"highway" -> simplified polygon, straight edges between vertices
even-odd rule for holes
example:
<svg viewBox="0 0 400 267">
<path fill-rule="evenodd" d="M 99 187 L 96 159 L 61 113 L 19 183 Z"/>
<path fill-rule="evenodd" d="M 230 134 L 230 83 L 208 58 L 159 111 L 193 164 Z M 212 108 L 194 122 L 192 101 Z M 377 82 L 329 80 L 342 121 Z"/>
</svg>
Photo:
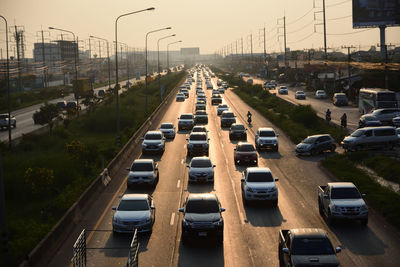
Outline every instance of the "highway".
<svg viewBox="0 0 400 267">
<path fill-rule="evenodd" d="M 279 152 L 260 152 L 258 166 L 265 166 L 270 168 L 274 176 L 278 178 L 279 201 L 277 209 L 264 205 L 252 205 L 244 207 L 241 195 L 240 183 L 241 173 L 247 167 L 234 165 L 233 159 L 233 150 L 236 143 L 229 140 L 228 129 L 221 129 L 215 106 L 211 105 L 211 90 L 205 90 L 207 95 L 207 111 L 209 115 L 210 158 L 216 166 L 215 171 L 215 181 L 213 185 L 188 185 L 188 170 L 186 166 L 190 159 L 186 157 L 186 138 L 190 131 L 179 131 L 174 140 L 167 142 L 163 156 L 141 156 L 139 144 L 134 155 L 126 161 L 124 166 L 129 167 L 135 158 L 153 158 L 159 163 L 160 179 L 155 190 L 147 188 L 128 190 L 126 184 L 127 171 L 122 168 L 117 177 L 111 177 L 120 182 L 106 189 L 101 198 L 90 204 L 91 208 L 84 212 L 84 218 L 81 223 L 82 228 L 74 229 L 59 251 L 49 262 L 47 266 L 69 266 L 72 255 L 72 244 L 84 227 L 90 230 L 87 237 L 88 257 L 87 266 L 122 266 L 126 263 L 131 235 L 112 235 L 112 206 L 116 206 L 124 193 L 149 193 L 153 195 L 156 208 L 156 219 L 151 236 L 143 233 L 139 237 L 140 248 L 139 266 L 279 266 L 278 255 L 278 229 L 317 227 L 327 230 L 334 246 L 342 245 L 343 251 L 338 254 L 341 266 L 400 266 L 400 234 L 370 207 L 369 225 L 365 228 L 358 223 L 340 223 L 330 227 L 319 214 L 317 204 L 317 186 L 333 180 L 320 166 L 319 161 L 325 156 L 305 157 L 297 157 L 294 152 L 294 145 L 286 135 L 244 102 L 229 89 L 222 96 L 237 117 L 237 121 L 246 124 L 245 115 L 249 109 L 253 115 L 253 123 L 248 129 L 248 141 L 254 144 L 254 134 L 259 127 L 273 127 L 279 134 Z M 225 222 L 223 246 L 219 247 L 207 242 L 195 242 L 195 244 L 183 246 L 181 242 L 181 225 L 182 215 L 177 212 L 188 193 L 205 193 L 212 192 L 217 194 L 226 211 L 223 215 Z M 181 113 L 194 112 L 195 98 L 195 83 L 193 83 L 189 98 L 184 102 L 171 102 L 161 121 L 153 122 L 154 130 L 163 122 L 173 122 L 177 129 L 177 118 Z"/>
</svg>

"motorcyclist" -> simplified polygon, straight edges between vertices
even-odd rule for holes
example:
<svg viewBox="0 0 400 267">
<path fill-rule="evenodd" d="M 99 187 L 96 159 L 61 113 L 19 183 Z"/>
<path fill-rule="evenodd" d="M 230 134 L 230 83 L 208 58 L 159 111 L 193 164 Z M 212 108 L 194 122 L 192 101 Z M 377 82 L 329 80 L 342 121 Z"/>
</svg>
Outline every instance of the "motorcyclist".
<svg viewBox="0 0 400 267">
<path fill-rule="evenodd" d="M 251 123 L 252 119 L 252 115 L 250 111 L 248 111 L 247 116 L 249 125 Z"/>
<path fill-rule="evenodd" d="M 331 110 L 330 112 L 329 107 L 326 112 L 326 120 L 329 122 L 331 119 Z"/>
<path fill-rule="evenodd" d="M 341 126 L 345 128 L 347 127 L 347 117 L 346 113 L 344 113 L 341 118 Z"/>
</svg>

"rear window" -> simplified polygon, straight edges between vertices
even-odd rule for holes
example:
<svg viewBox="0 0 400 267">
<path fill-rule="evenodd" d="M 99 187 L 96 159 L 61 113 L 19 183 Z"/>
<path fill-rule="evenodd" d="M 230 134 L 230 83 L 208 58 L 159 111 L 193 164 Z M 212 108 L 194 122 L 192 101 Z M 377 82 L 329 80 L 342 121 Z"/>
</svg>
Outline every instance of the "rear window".
<svg viewBox="0 0 400 267">
<path fill-rule="evenodd" d="M 234 117 L 234 114 L 231 112 L 224 112 L 222 115 L 223 117 L 228 118 Z"/>
<path fill-rule="evenodd" d="M 193 115 L 189 114 L 185 114 L 187 115 L 181 115 L 180 119 L 193 119 Z"/>
<path fill-rule="evenodd" d="M 240 125 L 232 125 L 231 129 L 234 130 L 245 130 L 245 129 L 244 125 L 238 124 Z"/>
</svg>

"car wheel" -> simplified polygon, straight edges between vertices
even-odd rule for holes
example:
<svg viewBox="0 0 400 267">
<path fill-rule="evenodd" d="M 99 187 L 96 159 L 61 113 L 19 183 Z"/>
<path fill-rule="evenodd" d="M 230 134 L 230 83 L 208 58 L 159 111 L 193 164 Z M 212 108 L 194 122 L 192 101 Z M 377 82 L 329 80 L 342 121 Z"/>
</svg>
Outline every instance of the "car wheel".
<svg viewBox="0 0 400 267">
<path fill-rule="evenodd" d="M 330 150 L 332 153 L 335 152 L 336 146 L 334 145 L 332 145 Z"/>
</svg>

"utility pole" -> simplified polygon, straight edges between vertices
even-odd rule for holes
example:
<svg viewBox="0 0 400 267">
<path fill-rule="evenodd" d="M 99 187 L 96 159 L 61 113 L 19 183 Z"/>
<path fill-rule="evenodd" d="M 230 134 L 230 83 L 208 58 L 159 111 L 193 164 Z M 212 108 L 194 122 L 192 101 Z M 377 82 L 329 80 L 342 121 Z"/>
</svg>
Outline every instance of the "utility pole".
<svg viewBox="0 0 400 267">
<path fill-rule="evenodd" d="M 89 38 L 89 58 L 91 61 L 91 38 Z"/>
<path fill-rule="evenodd" d="M 43 88 L 46 88 L 46 67 L 45 54 L 45 50 L 44 39 L 43 30 L 41 30 L 42 44 L 42 51 L 43 67 Z"/>
<path fill-rule="evenodd" d="M 265 25 L 263 30 L 264 36 L 264 60 L 263 60 L 265 64 L 266 60 L 266 30 Z"/>
<path fill-rule="evenodd" d="M 286 20 L 284 15 L 283 19 L 284 25 L 284 53 L 285 69 L 287 66 L 287 53 L 286 38 Z"/>
<path fill-rule="evenodd" d="M 243 37 L 241 37 L 241 49 L 242 59 L 244 55 L 243 50 Z"/>
<path fill-rule="evenodd" d="M 354 46 L 342 46 L 342 48 L 346 48 L 348 52 L 348 89 L 350 93 L 351 83 L 351 65 L 350 67 L 351 58 L 350 49 L 355 48 Z"/>
<path fill-rule="evenodd" d="M 324 55 L 326 61 L 327 59 L 327 54 L 326 37 L 326 19 L 325 4 L 325 0 L 323 0 L 323 17 L 324 33 Z"/>
<path fill-rule="evenodd" d="M 251 59 L 253 62 L 253 46 L 252 37 L 252 33 L 250 34 L 250 38 L 251 52 Z"/>
<path fill-rule="evenodd" d="M 16 24 L 15 27 L 15 37 L 17 53 L 17 61 L 18 77 L 19 91 L 23 90 L 22 89 L 22 78 L 21 67 L 20 50 L 20 46 L 22 31 L 20 31 L 18 30 Z"/>
</svg>

